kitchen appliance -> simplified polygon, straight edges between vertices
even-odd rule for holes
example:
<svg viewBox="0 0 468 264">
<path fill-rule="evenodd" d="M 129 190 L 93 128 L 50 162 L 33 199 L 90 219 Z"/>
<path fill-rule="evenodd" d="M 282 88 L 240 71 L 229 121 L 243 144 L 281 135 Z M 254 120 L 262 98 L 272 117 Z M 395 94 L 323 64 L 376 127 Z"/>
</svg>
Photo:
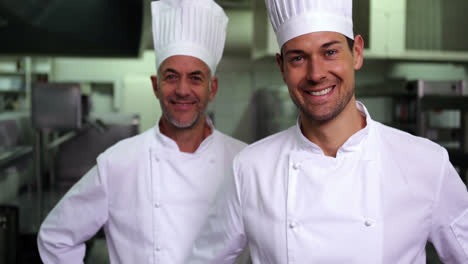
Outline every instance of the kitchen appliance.
<svg viewBox="0 0 468 264">
<path fill-rule="evenodd" d="M 5 264 L 17 264 L 17 255 L 18 237 L 19 232 L 18 231 L 19 227 L 18 223 L 19 211 L 16 206 L 0 205 L 0 263 Z"/>
</svg>

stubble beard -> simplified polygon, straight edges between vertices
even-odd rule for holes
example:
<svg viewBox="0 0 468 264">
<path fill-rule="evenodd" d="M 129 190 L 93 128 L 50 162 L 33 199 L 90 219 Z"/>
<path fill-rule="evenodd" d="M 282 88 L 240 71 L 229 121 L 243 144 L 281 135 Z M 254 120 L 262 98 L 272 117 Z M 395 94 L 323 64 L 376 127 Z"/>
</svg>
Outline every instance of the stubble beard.
<svg viewBox="0 0 468 264">
<path fill-rule="evenodd" d="M 189 129 L 194 127 L 205 113 L 205 111 L 197 111 L 191 121 L 183 123 L 178 121 L 171 115 L 170 111 L 166 110 L 164 105 L 163 107 L 163 104 L 162 107 L 163 115 L 168 122 L 175 127 L 181 129 Z"/>
</svg>

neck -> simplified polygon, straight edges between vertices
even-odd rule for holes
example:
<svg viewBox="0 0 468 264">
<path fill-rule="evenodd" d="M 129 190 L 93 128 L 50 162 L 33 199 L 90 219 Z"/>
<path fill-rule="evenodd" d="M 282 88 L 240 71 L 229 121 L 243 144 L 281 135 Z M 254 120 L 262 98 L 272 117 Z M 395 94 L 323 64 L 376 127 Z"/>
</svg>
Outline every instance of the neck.
<svg viewBox="0 0 468 264">
<path fill-rule="evenodd" d="M 169 122 L 162 116 L 159 126 L 161 133 L 167 136 L 175 141 L 178 146 L 180 151 L 188 153 L 194 153 L 198 148 L 203 140 L 209 136 L 213 132 L 206 122 L 206 118 L 204 115 L 193 127 L 187 128 L 180 128 L 176 127 Z"/>
<path fill-rule="evenodd" d="M 351 136 L 366 126 L 366 120 L 359 112 L 356 106 L 354 96 L 341 113 L 332 120 L 320 121 L 309 120 L 301 114 L 301 129 L 304 136 L 321 148 L 326 156 L 336 157 L 337 151 Z"/>
</svg>

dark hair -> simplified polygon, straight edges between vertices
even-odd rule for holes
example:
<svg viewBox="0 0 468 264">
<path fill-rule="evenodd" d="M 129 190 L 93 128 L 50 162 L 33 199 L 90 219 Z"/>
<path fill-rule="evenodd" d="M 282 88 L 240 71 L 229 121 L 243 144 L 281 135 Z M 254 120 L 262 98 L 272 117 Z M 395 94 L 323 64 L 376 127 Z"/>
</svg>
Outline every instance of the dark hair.
<svg viewBox="0 0 468 264">
<path fill-rule="evenodd" d="M 351 52 L 353 51 L 354 41 L 354 40 L 348 37 L 346 37 L 346 38 L 348 45 L 349 49 L 350 47 Z"/>
</svg>

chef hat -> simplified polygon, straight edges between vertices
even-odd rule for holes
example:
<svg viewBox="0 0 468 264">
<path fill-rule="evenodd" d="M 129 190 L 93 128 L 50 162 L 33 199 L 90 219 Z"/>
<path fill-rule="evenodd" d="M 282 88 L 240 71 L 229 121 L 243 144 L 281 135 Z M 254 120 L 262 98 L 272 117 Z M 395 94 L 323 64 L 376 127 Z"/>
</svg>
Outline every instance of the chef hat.
<svg viewBox="0 0 468 264">
<path fill-rule="evenodd" d="M 280 48 L 287 41 L 298 36 L 313 32 L 322 31 L 331 31 L 340 33 L 354 40 L 353 30 L 352 13 L 352 0 L 265 0 L 272 25 L 276 34 L 278 44 Z"/>
<path fill-rule="evenodd" d="M 222 56 L 226 35 L 226 30 L 228 19 L 222 8 L 212 0 L 162 0 L 152 2 L 152 20 L 153 36 L 156 59 L 156 68 L 158 69 L 163 61 L 169 57 L 176 55 L 184 55 L 196 57 L 206 63 L 210 69 L 212 75 L 214 75 L 218 64 Z"/>
</svg>

